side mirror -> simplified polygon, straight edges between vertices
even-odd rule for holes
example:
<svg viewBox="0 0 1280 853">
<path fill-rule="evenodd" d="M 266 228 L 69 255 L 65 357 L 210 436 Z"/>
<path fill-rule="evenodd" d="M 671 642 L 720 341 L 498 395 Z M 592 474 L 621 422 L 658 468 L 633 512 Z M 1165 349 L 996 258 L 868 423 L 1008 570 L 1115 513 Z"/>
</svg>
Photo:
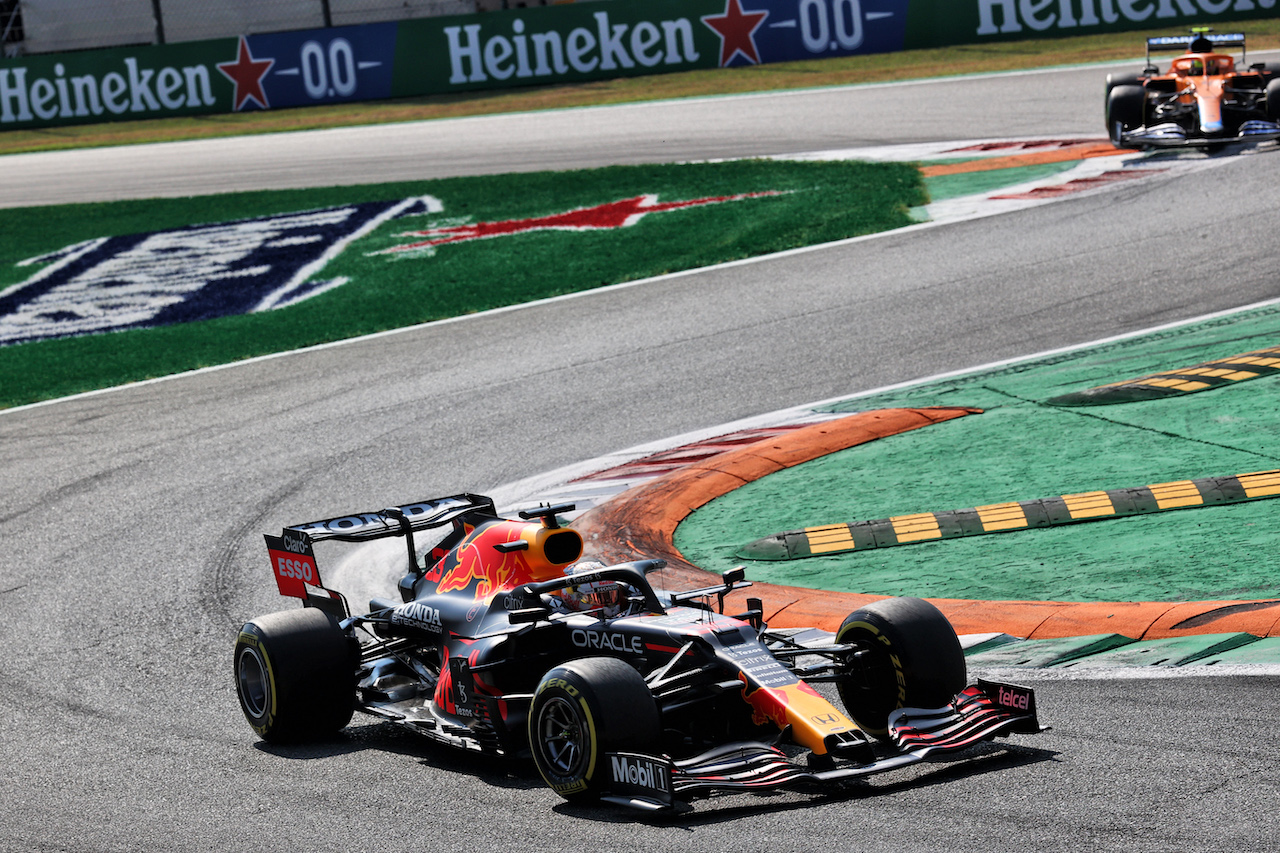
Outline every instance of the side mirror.
<svg viewBox="0 0 1280 853">
<path fill-rule="evenodd" d="M 544 526 L 549 529 L 558 529 L 560 526 L 556 515 L 571 512 L 576 509 L 576 505 L 568 503 L 553 505 L 541 505 L 538 509 L 518 511 L 518 516 L 526 521 L 538 518 L 542 519 Z"/>
<path fill-rule="evenodd" d="M 723 587 L 717 594 L 719 612 L 723 615 L 725 598 L 728 593 L 732 591 L 740 585 L 747 586 L 752 585 L 745 582 L 745 566 L 738 566 L 722 573 Z"/>
</svg>

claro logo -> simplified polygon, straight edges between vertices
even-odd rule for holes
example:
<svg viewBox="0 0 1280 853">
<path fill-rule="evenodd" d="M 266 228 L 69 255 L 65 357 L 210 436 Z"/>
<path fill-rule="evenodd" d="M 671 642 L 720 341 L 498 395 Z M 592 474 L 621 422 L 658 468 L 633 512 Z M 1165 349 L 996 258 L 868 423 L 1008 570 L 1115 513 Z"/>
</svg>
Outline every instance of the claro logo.
<svg viewBox="0 0 1280 853">
<path fill-rule="evenodd" d="M 636 654 L 643 654 L 644 648 L 642 640 L 636 636 L 628 637 L 620 632 L 600 632 L 581 629 L 576 629 L 571 632 L 571 640 L 576 647 L 595 650 L 607 650 L 616 652 Z"/>
<path fill-rule="evenodd" d="M 281 539 L 284 549 L 290 552 L 300 554 L 311 555 L 312 551 L 310 541 L 306 534 L 286 528 L 283 532 Z"/>
</svg>

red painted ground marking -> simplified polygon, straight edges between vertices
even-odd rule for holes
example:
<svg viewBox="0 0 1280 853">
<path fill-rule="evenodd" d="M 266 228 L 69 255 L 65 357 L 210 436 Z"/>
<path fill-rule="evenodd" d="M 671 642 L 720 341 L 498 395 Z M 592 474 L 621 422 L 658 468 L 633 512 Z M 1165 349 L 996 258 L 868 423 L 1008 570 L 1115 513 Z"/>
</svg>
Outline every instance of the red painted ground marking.
<svg viewBox="0 0 1280 853">
<path fill-rule="evenodd" d="M 656 194 L 649 194 L 545 216 L 524 219 L 484 222 L 407 232 L 399 236 L 428 237 L 376 252 L 382 254 L 420 250 L 450 243 L 492 238 L 535 231 L 552 230 L 570 231 L 609 230 L 633 226 L 646 215 L 701 206 L 780 195 L 781 191 L 764 191 L 669 202 L 658 202 Z"/>
<path fill-rule="evenodd" d="M 764 428 L 748 429 L 663 451 L 614 467 L 577 478 L 571 482 L 657 477 L 704 460 L 728 450 L 762 441 L 810 425 L 801 424 Z"/>
<path fill-rule="evenodd" d="M 1020 141 L 1008 141 L 985 143 L 954 149 L 950 149 L 947 153 L 996 151 L 1001 150 L 1032 150 L 1048 148 L 1068 148 L 1100 142 L 1102 140 L 1042 140 Z"/>
<path fill-rule="evenodd" d="M 1036 188 L 1026 192 L 991 196 L 992 200 L 1034 200 L 1057 197 L 1096 188 L 1096 187 L 1120 181 L 1135 179 L 1166 171 L 1165 169 L 1134 169 L 1130 170 L 1117 170 L 1109 171 L 1093 177 L 1076 179 L 1063 184 Z"/>
</svg>

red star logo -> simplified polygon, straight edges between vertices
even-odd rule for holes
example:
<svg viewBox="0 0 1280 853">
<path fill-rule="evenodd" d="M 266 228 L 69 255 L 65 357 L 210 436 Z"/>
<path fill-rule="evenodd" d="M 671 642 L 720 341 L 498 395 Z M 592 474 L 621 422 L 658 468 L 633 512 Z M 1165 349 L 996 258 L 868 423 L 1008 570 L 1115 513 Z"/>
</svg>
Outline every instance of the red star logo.
<svg viewBox="0 0 1280 853">
<path fill-rule="evenodd" d="M 255 60 L 251 53 L 245 37 L 241 36 L 239 40 L 238 56 L 236 61 L 216 64 L 217 69 L 235 85 L 233 111 L 240 111 L 246 101 L 253 100 L 261 109 L 269 109 L 269 103 L 262 87 L 262 79 L 275 63 L 274 59 Z"/>
<path fill-rule="evenodd" d="M 604 204 L 536 218 L 487 222 L 407 232 L 399 236 L 424 237 L 428 239 L 397 246 L 375 253 L 382 254 L 425 249 L 449 243 L 461 242 L 543 230 L 595 230 L 614 229 L 633 225 L 646 215 L 685 208 L 781 194 L 777 191 L 762 192 L 659 203 L 656 195 L 643 195 Z"/>
<path fill-rule="evenodd" d="M 751 63 L 759 65 L 760 61 L 754 39 L 754 33 L 768 15 L 768 11 L 751 12 L 747 13 L 743 11 L 740 0 L 727 0 L 724 14 L 717 16 L 712 15 L 701 17 L 702 22 L 717 33 L 721 40 L 721 48 L 720 67 L 726 67 L 736 54 L 740 54 Z"/>
</svg>

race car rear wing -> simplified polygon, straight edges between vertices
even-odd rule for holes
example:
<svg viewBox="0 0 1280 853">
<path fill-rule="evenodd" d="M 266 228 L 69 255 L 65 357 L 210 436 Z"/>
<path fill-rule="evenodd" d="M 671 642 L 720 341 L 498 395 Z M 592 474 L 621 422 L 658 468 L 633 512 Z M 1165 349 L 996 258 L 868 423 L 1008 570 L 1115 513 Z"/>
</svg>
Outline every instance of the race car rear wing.
<svg viewBox="0 0 1280 853">
<path fill-rule="evenodd" d="M 1225 48 L 1239 47 L 1242 51 L 1242 64 L 1247 64 L 1243 52 L 1245 48 L 1245 33 L 1210 33 L 1197 31 L 1187 35 L 1151 37 L 1146 40 L 1147 46 L 1147 61 L 1150 65 L 1150 56 L 1153 51 L 1160 52 L 1170 52 L 1174 51 L 1185 52 L 1190 50 L 1192 42 L 1202 38 L 1211 42 L 1215 50 Z"/>
<path fill-rule="evenodd" d="M 464 515 L 475 512 L 496 517 L 495 505 L 490 498 L 467 493 L 427 500 L 376 511 L 293 525 L 284 529 L 286 536 L 290 532 L 303 534 L 313 542 L 328 539 L 351 542 L 360 542 L 404 534 L 406 521 L 410 530 L 423 530 L 443 526 Z"/>
<path fill-rule="evenodd" d="M 329 539 L 351 542 L 364 542 L 392 536 L 405 536 L 410 565 L 417 566 L 412 531 L 441 527 L 465 516 L 497 517 L 493 501 L 488 497 L 465 493 L 382 509 L 376 512 L 367 512 L 284 527 L 280 536 L 263 535 L 281 596 L 301 598 L 308 605 L 328 610 L 341 617 L 349 614 L 345 599 L 338 593 L 324 587 L 312 548 L 314 542 Z"/>
</svg>

